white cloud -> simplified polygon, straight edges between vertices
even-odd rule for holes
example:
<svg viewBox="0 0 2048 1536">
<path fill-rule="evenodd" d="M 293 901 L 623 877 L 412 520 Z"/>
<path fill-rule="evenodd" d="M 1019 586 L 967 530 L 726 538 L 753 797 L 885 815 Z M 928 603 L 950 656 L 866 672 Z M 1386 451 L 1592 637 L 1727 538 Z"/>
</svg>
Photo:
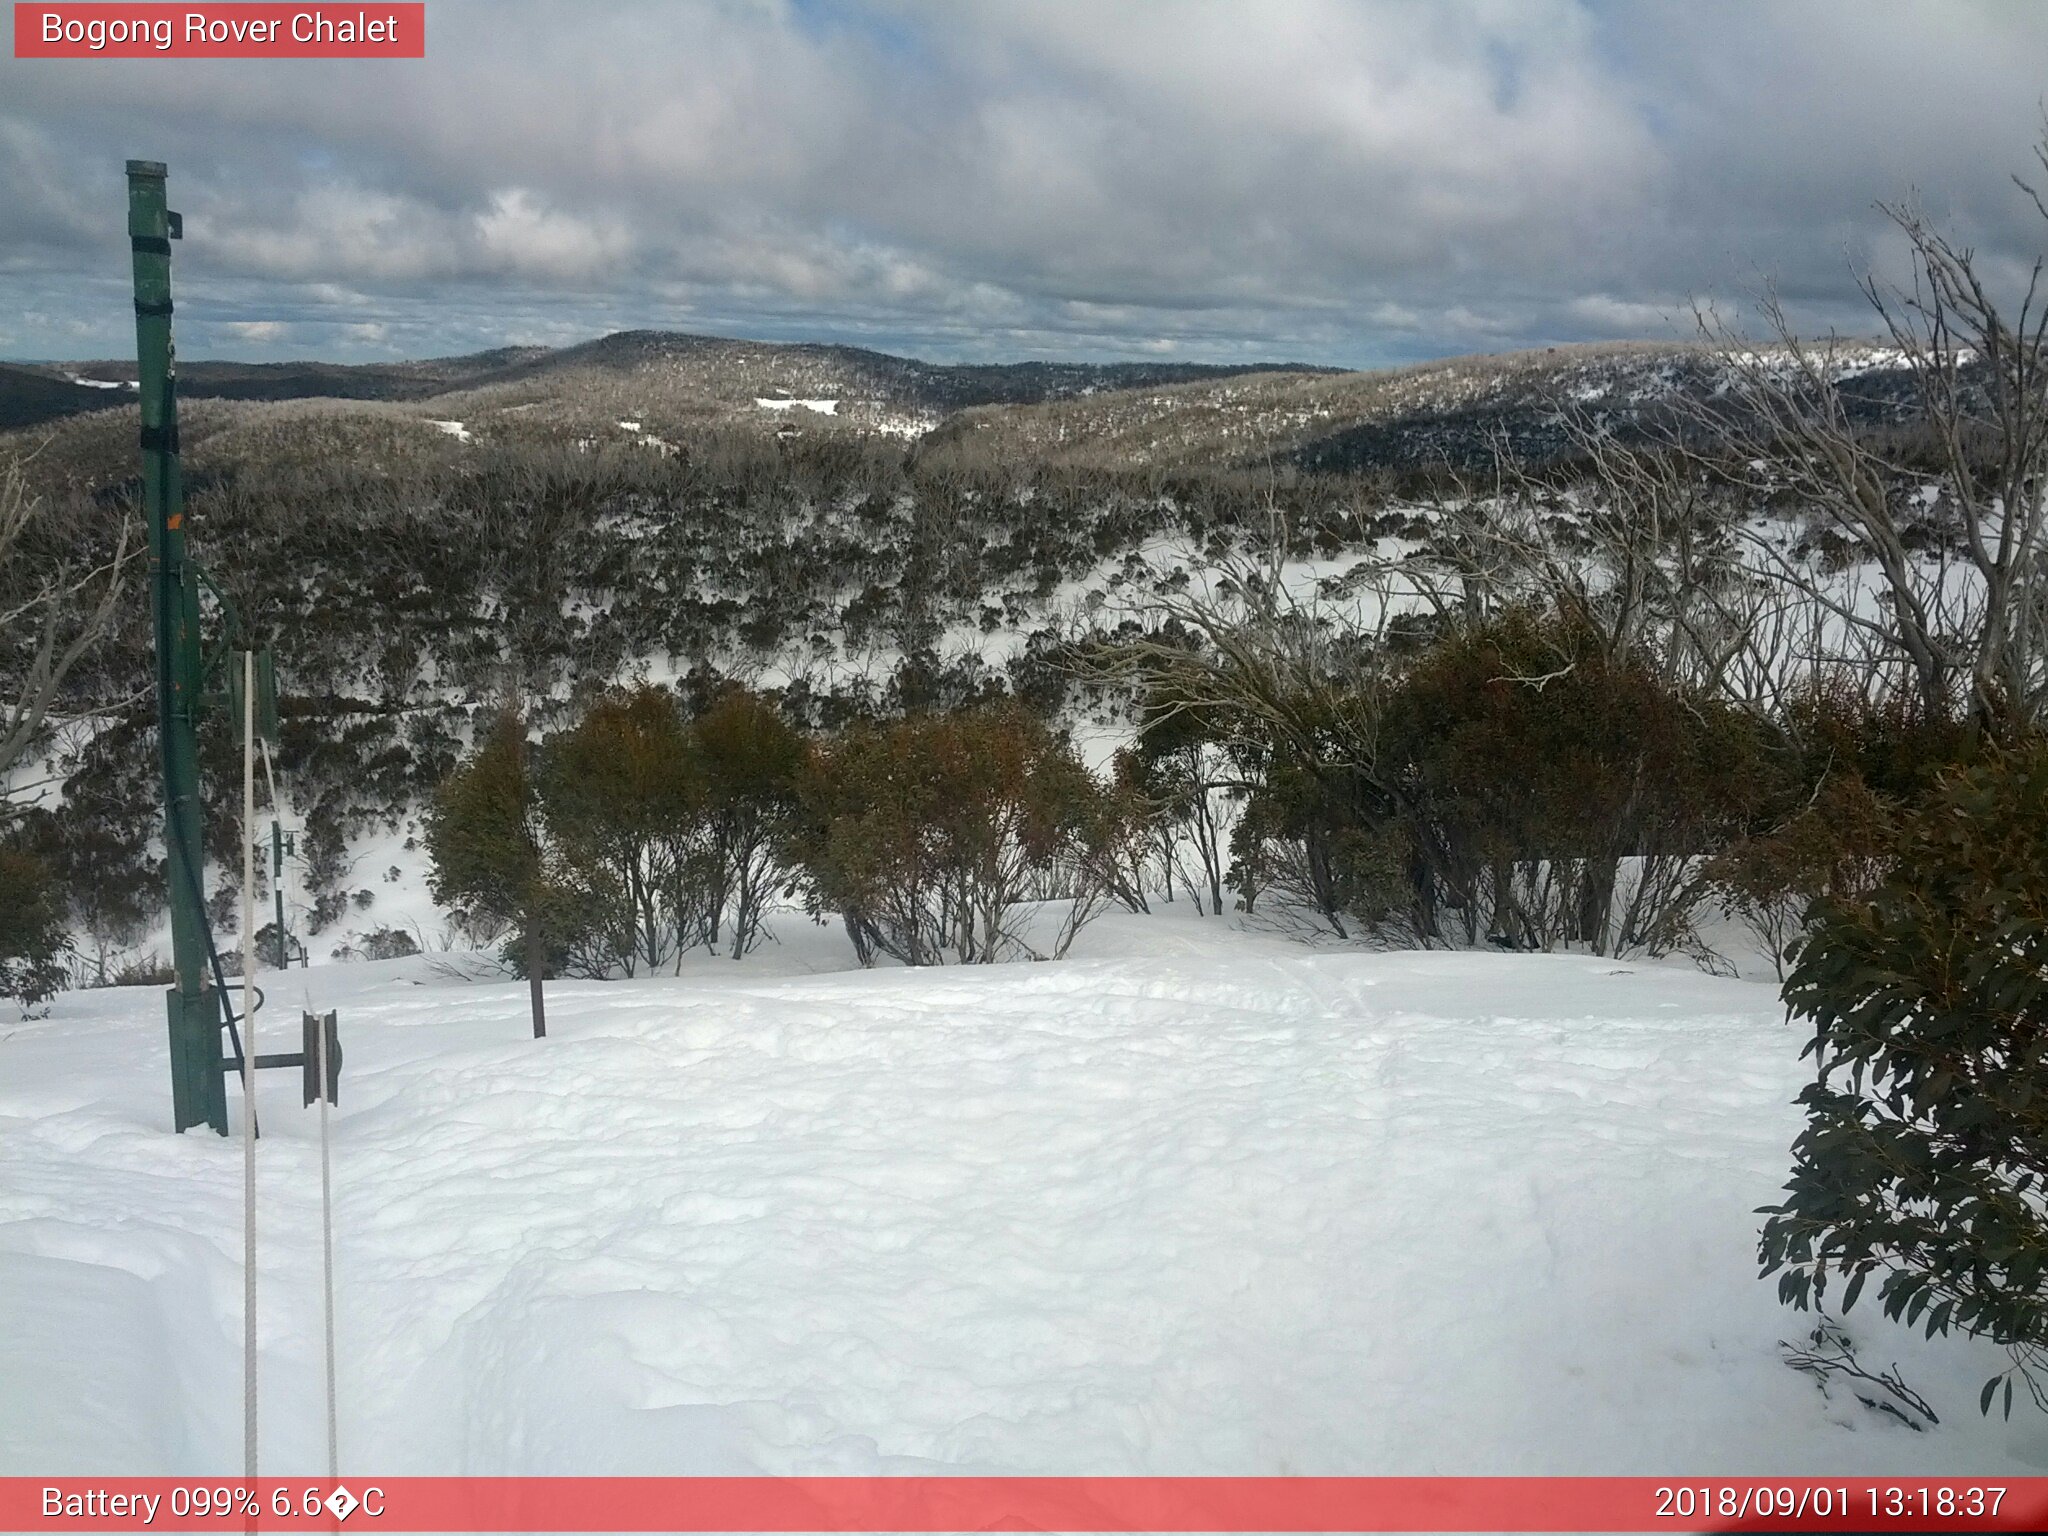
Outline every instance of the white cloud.
<svg viewBox="0 0 2048 1536">
<path fill-rule="evenodd" d="M 1874 200 L 1917 185 L 2000 265 L 2014 267 L 2042 240 L 2004 175 L 2023 164 L 2048 69 L 2048 9 L 1917 0 L 1635 8 L 1540 0 L 1365 4 L 1354 0 L 1013 0 L 997 6 L 902 0 L 823 8 L 785 4 L 439 4 L 424 63 L 0 63 L 0 274 L 36 274 L 39 301 L 85 258 L 120 272 L 119 158 L 140 151 L 168 159 L 189 232 L 180 279 L 258 287 L 324 325 L 374 307 L 390 344 L 551 333 L 570 312 L 603 323 L 702 324 L 979 356 L 990 345 L 1356 361 L 1595 335 L 1660 332 L 1673 305 L 1775 276 L 1797 309 L 1831 323 L 1857 318 L 1853 273 L 1888 254 Z"/>
<path fill-rule="evenodd" d="M 1621 299 L 1610 293 L 1580 295 L 1565 306 L 1567 314 L 1590 328 L 1608 334 L 1653 337 L 1665 335 L 1690 323 L 1690 310 L 1684 302 L 1647 302 Z"/>
<path fill-rule="evenodd" d="M 560 277 L 586 279 L 620 271 L 632 257 L 633 235 L 617 215 L 580 216 L 547 206 L 541 195 L 521 187 L 492 193 L 488 209 L 474 220 L 480 258 L 505 273 L 528 277 Z"/>
</svg>

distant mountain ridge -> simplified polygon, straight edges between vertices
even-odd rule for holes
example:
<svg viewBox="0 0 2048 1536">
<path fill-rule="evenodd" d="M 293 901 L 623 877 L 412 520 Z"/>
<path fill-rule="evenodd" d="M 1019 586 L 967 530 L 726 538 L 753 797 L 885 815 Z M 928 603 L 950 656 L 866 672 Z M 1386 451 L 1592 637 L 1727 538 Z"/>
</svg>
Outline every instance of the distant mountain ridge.
<svg viewBox="0 0 2048 1536">
<path fill-rule="evenodd" d="M 1629 438 L 1658 434 L 1726 395 L 1730 365 L 1710 347 L 1688 342 L 1578 343 L 1360 372 L 1295 364 L 1206 365 L 1169 362 L 938 364 L 840 344 L 773 343 L 642 329 L 558 348 L 508 347 L 462 357 L 376 364 L 191 362 L 180 365 L 188 445 L 210 440 L 226 462 L 322 421 L 325 452 L 463 453 L 479 442 L 549 441 L 586 450 L 620 441 L 671 451 L 721 433 L 895 441 L 925 457 L 960 455 L 1090 470 L 1290 469 L 1312 474 L 1483 466 L 1500 448 L 1536 464 L 1569 451 L 1568 414 Z M 132 401 L 132 364 L 0 364 L 0 430 L 31 428 L 81 442 L 96 479 L 127 461 L 133 442 L 110 409 Z M 1851 411 L 1871 423 L 1899 422 L 1916 411 L 1912 377 L 1896 354 L 1873 342 L 1838 343 L 1834 361 Z"/>
<path fill-rule="evenodd" d="M 1303 364 L 1070 363 L 940 364 L 839 344 L 761 342 L 677 332 L 641 330 L 620 332 L 563 347 L 505 347 L 463 356 L 388 363 L 343 364 L 312 360 L 265 363 L 181 359 L 178 379 L 180 398 L 267 401 L 310 399 L 424 401 L 449 392 L 532 389 L 590 374 L 624 382 L 665 371 L 713 392 L 721 382 L 774 394 L 796 394 L 796 386 L 819 392 L 808 398 L 867 398 L 894 409 L 934 417 L 977 405 L 1025 404 L 1108 391 L 1214 379 L 1255 371 L 1336 372 Z M 133 362 L 115 360 L 78 363 L 0 363 L 0 429 L 30 425 L 116 404 L 101 386 L 129 384 L 136 376 Z"/>
<path fill-rule="evenodd" d="M 1470 355 L 1375 371 L 1283 372 L 1191 382 L 1088 400 L 1050 400 L 1004 409 L 970 408 L 953 415 L 924 440 L 926 453 L 976 445 L 985 453 L 1091 467 L 1286 467 L 1312 473 L 1484 466 L 1502 449 L 1524 462 L 1544 463 L 1570 451 L 1569 415 L 1635 441 L 1674 429 L 1726 396 L 1734 377 L 1726 359 L 1707 343 L 1638 341 L 1563 344 L 1506 353 Z M 1871 425 L 1901 421 L 1918 410 L 1912 376 L 1896 353 L 1877 342 L 1836 342 L 1836 372 L 1851 414 Z"/>
</svg>

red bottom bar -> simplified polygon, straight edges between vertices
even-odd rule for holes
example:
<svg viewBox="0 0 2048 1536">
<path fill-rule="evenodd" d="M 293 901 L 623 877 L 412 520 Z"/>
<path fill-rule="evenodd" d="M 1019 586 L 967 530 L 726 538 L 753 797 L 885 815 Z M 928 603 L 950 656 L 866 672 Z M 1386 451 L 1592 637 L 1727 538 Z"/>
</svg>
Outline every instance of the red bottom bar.
<svg viewBox="0 0 2048 1536">
<path fill-rule="evenodd" d="M 2048 1529 L 2048 1478 L 1672 1478 L 964 1477 L 434 1478 L 261 1479 L 0 1478 L 0 1530 L 43 1531 L 651 1532 L 1276 1532 L 2033 1531 Z"/>
</svg>

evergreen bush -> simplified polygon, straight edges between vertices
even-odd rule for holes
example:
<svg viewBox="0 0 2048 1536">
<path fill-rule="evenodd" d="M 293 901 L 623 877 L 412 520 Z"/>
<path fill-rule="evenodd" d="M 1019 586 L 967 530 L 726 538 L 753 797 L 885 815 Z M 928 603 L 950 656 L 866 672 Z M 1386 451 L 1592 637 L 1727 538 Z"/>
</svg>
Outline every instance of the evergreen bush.
<svg viewBox="0 0 2048 1536">
<path fill-rule="evenodd" d="M 1840 1309 L 1851 1308 L 1873 1275 L 1884 1313 L 1935 1335 L 1953 1331 L 1993 1339 L 2011 1352 L 2014 1366 L 1985 1385 L 1981 1404 L 1987 1411 L 2002 1384 L 2008 1414 L 2016 1378 L 2048 1409 L 2036 1373 L 2048 1343 L 2048 885 L 2048 752 L 2037 747 L 2000 754 L 1945 776 L 1903 821 L 1883 881 L 1865 897 L 1822 897 L 1784 989 L 1791 1016 L 1812 1023 L 1816 1078 L 1799 1096 L 1808 1124 L 1794 1144 L 1794 1168 L 1782 1204 L 1766 1208 L 1759 1253 L 1764 1275 L 1778 1273 L 1781 1298 L 1798 1308 L 1818 1308 L 1841 1279 Z"/>
<path fill-rule="evenodd" d="M 43 862 L 22 850 L 0 847 L 0 997 L 18 1000 L 25 1008 L 41 1005 L 63 988 L 67 979 L 64 957 L 71 946 L 65 932 L 63 903 L 56 885 Z"/>
</svg>

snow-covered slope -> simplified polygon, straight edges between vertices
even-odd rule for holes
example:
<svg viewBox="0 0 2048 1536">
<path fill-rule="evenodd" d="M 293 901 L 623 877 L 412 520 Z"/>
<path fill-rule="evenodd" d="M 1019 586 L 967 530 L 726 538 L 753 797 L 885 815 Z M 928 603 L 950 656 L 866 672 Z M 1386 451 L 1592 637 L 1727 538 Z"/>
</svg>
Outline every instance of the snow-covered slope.
<svg viewBox="0 0 2048 1536">
<path fill-rule="evenodd" d="M 343 1464 L 376 1473 L 818 1472 L 960 1468 L 1037 1473 L 2003 1472 L 2048 1465 L 2040 1420 L 1980 1421 L 1974 1389 L 2004 1358 L 1984 1347 L 1916 1341 L 1860 1308 L 1848 1321 L 1873 1369 L 1896 1360 L 1944 1419 L 1916 1434 L 1787 1369 L 1776 1345 L 1802 1325 L 1754 1275 L 1754 1208 L 1775 1198 L 1795 1130 L 1799 1043 L 1768 987 L 1666 967 L 1573 956 L 1332 952 L 1172 916 L 1105 920 L 1064 964 L 823 974 L 846 960 L 836 933 L 791 925 L 758 964 L 706 963 L 679 978 L 551 987 L 551 1038 L 527 1040 L 521 986 L 449 975 L 447 958 L 320 968 L 276 980 L 273 1018 L 309 1001 L 341 1009 L 347 1064 L 336 1131 Z M 154 989 L 65 994 L 48 1018 L 0 1031 L 0 1473 L 225 1472 L 239 1464 L 240 1145 L 168 1133 L 162 1002 Z M 316 1122 L 284 1072 L 261 1087 L 262 1407 L 267 1469 L 321 1465 Z"/>
</svg>

